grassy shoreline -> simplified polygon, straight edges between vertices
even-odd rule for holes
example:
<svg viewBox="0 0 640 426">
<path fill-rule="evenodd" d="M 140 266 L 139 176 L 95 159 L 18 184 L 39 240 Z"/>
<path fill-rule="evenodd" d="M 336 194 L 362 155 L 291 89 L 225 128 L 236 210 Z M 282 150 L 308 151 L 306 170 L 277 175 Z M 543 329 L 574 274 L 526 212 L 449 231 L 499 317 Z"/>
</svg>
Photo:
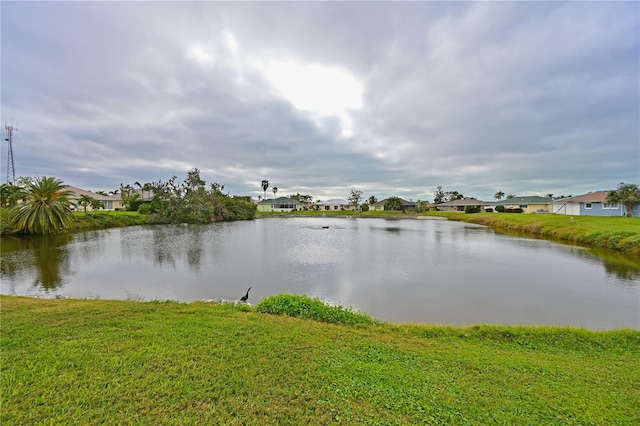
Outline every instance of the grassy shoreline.
<svg viewBox="0 0 640 426">
<path fill-rule="evenodd" d="M 346 326 L 256 312 L 252 307 L 196 303 L 35 299 L 1 296 L 2 424 L 295 424 L 639 424 L 640 332 L 633 330 L 597 331 L 549 327 L 510 327 L 500 326 L 450 327 L 378 324 Z"/>
<path fill-rule="evenodd" d="M 92 230 L 141 225 L 147 225 L 147 216 L 136 212 L 114 211 L 101 211 L 97 212 L 90 212 L 86 214 L 83 212 L 78 212 L 74 213 L 75 217 L 75 221 L 74 226 L 66 231 L 68 233 L 80 232 Z M 7 226 L 7 217 L 8 209 L 2 208 L 0 212 L 1 231 L 2 235 L 11 235 L 15 233 Z"/>
<path fill-rule="evenodd" d="M 448 216 L 449 220 L 458 220 L 492 227 L 493 229 L 517 232 L 519 233 L 575 243 L 588 246 L 604 248 L 618 251 L 629 254 L 640 255 L 640 219 L 623 217 L 596 217 L 586 216 L 574 217 L 573 223 L 568 216 L 552 215 L 496 214 L 491 213 L 473 214 L 461 214 L 457 214 Z"/>
</svg>

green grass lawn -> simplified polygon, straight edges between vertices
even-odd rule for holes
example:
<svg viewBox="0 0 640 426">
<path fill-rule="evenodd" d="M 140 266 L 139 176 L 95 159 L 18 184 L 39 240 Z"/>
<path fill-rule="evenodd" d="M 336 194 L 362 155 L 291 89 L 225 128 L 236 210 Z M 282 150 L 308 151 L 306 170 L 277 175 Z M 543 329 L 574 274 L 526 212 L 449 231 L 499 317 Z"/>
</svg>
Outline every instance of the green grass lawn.
<svg viewBox="0 0 640 426">
<path fill-rule="evenodd" d="M 117 227 L 120 227 L 136 225 L 142 225 L 147 223 L 147 217 L 136 212 L 120 211 L 101 211 L 84 213 L 83 211 L 74 212 L 76 219 L 75 226 L 71 231 L 79 231 Z"/>
<path fill-rule="evenodd" d="M 593 246 L 617 250 L 626 253 L 640 255 L 640 218 L 612 217 L 576 216 L 571 222 L 571 217 L 563 215 L 511 214 L 486 213 L 476 214 L 452 213 L 447 216 L 450 220 L 460 220 L 490 226 L 495 229 L 513 231 Z"/>
<path fill-rule="evenodd" d="M 569 328 L 476 326 L 467 328 L 379 324 L 341 325 L 287 316 L 258 313 L 255 308 L 193 303 L 33 299 L 2 296 L 1 301 L 1 425 L 72 424 L 258 424 L 408 424 L 558 424 L 640 425 L 640 331 L 626 330 L 596 332 Z"/>
</svg>

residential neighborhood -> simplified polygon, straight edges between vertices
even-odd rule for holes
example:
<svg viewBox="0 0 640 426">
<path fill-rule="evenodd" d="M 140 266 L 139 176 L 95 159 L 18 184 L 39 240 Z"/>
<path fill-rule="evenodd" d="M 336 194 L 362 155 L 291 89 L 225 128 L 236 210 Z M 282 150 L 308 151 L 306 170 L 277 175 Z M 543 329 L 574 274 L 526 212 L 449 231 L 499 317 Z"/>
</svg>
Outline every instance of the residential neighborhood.
<svg viewBox="0 0 640 426">
<path fill-rule="evenodd" d="M 508 211 L 519 209 L 526 214 L 556 214 L 574 216 L 627 216 L 626 206 L 621 203 L 610 203 L 606 201 L 608 194 L 613 190 L 598 190 L 580 195 L 561 198 L 556 198 L 537 196 L 513 196 L 499 201 L 485 201 L 470 197 L 465 197 L 438 204 L 427 203 L 429 208 L 440 211 L 463 212 L 470 207 L 476 208 L 482 211 L 500 211 L 499 205 Z M 300 210 L 343 211 L 352 211 L 359 210 L 360 206 L 355 206 L 346 199 L 340 198 L 314 202 L 302 202 L 292 198 L 283 196 L 275 198 L 269 198 L 254 200 L 258 212 L 288 212 Z M 65 187 L 73 193 L 72 199 L 77 200 L 83 196 L 88 196 L 102 202 L 102 211 L 125 210 L 120 193 L 108 195 L 83 189 L 73 186 Z M 387 198 L 369 205 L 369 209 L 375 211 L 388 211 Z M 416 207 L 417 203 L 400 198 L 401 204 L 399 210 L 406 212 Z M 632 210 L 632 217 L 640 217 L 640 203 L 635 203 Z M 133 190 L 146 200 L 150 199 L 151 192 L 143 194 L 141 189 Z M 619 183 L 616 189 L 623 187 L 625 183 Z M 92 210 L 91 206 L 87 206 L 88 211 Z"/>
</svg>

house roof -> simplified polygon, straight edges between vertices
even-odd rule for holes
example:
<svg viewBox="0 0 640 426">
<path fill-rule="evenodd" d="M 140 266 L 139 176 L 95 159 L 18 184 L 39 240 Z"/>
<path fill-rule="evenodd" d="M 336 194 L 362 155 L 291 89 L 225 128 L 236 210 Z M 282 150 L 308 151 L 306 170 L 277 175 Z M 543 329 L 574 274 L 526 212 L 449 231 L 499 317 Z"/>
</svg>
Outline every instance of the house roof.
<svg viewBox="0 0 640 426">
<path fill-rule="evenodd" d="M 491 203 L 478 200 L 474 198 L 470 197 L 466 197 L 462 199 L 458 199 L 443 203 L 437 204 L 437 206 L 482 206 L 491 205 Z"/>
<path fill-rule="evenodd" d="M 555 203 L 573 203 L 596 202 L 606 202 L 606 198 L 610 191 L 608 190 L 606 191 L 597 191 L 588 193 L 583 195 L 572 197 L 556 200 L 552 201 Z"/>
<path fill-rule="evenodd" d="M 494 202 L 489 203 L 495 205 L 516 204 L 548 204 L 553 200 L 549 197 L 533 196 L 523 196 L 521 197 L 514 197 L 507 199 Z"/>
<path fill-rule="evenodd" d="M 76 199 L 83 195 L 86 195 L 100 201 L 120 201 L 121 199 L 120 195 L 104 195 L 72 186 L 68 185 L 63 189 L 68 190 L 73 192 Z"/>
<path fill-rule="evenodd" d="M 264 199 L 258 203 L 257 202 L 258 205 L 263 204 L 269 204 L 267 205 L 275 204 L 279 204 L 286 203 L 300 205 L 305 203 L 286 197 L 279 197 L 275 199 Z"/>
<path fill-rule="evenodd" d="M 330 199 L 325 201 L 316 203 L 318 205 L 325 205 L 329 204 L 336 205 L 349 205 L 350 203 L 345 199 Z"/>
<path fill-rule="evenodd" d="M 405 200 L 401 198 L 400 199 L 403 207 L 404 206 L 412 206 L 416 204 L 415 202 Z M 384 199 L 373 204 L 373 206 L 379 205 L 381 206 L 386 204 L 388 200 L 389 199 Z"/>
</svg>

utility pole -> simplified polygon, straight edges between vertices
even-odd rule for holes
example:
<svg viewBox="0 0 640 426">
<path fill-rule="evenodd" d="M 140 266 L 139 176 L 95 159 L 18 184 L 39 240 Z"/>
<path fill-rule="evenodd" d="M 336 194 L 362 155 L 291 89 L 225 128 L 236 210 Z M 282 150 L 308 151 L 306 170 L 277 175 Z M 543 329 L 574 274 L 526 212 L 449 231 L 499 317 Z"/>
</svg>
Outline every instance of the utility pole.
<svg viewBox="0 0 640 426">
<path fill-rule="evenodd" d="M 17 125 L 14 129 L 13 125 L 13 121 L 11 124 L 7 124 L 5 120 L 5 127 L 7 136 L 5 139 L 8 143 L 7 168 L 7 184 L 15 184 L 15 167 L 14 160 L 12 143 L 12 139 L 13 131 L 17 131 Z"/>
</svg>

